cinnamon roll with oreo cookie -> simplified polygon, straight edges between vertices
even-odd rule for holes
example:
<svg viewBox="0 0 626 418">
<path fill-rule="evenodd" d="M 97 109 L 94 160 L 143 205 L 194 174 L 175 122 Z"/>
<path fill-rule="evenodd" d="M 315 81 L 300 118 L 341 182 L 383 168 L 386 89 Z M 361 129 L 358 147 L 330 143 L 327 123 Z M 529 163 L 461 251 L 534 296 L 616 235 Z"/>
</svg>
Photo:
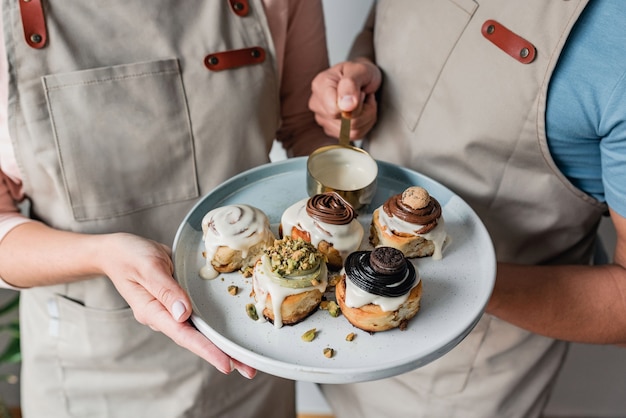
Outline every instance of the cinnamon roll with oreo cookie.
<svg viewBox="0 0 626 418">
<path fill-rule="evenodd" d="M 326 256 L 329 269 L 336 271 L 340 270 L 347 255 L 360 247 L 364 234 L 363 226 L 358 222 L 356 212 L 353 207 L 338 194 L 334 192 L 329 192 L 316 195 L 298 202 L 286 209 L 282 216 L 280 228 L 281 236 L 289 236 L 295 239 L 300 238 L 313 244 Z"/>
<path fill-rule="evenodd" d="M 403 255 L 401 251 L 391 247 L 378 247 L 371 251 L 358 251 L 350 254 L 346 260 L 341 279 L 335 288 L 335 296 L 343 314 L 352 325 L 368 332 L 379 332 L 396 328 L 405 329 L 409 320 L 415 316 L 419 310 L 422 293 L 422 283 L 417 270 L 411 262 Z"/>
<path fill-rule="evenodd" d="M 213 279 L 221 273 L 233 272 L 253 267 L 265 249 L 273 245 L 275 237 L 271 230 L 268 216 L 258 208 L 243 204 L 234 204 L 213 209 L 204 216 L 201 223 L 205 250 L 202 255 L 206 258 L 206 265 L 201 268 L 200 275 L 206 279 Z"/>
<path fill-rule="evenodd" d="M 381 206 L 373 212 L 369 239 L 372 246 L 388 246 L 399 249 L 408 258 L 432 256 L 433 259 L 441 259 L 444 244 L 449 239 L 446 230 L 441 207 L 438 201 L 428 193 L 426 189 L 417 186 L 406 189 L 403 193 L 392 196 Z"/>
</svg>

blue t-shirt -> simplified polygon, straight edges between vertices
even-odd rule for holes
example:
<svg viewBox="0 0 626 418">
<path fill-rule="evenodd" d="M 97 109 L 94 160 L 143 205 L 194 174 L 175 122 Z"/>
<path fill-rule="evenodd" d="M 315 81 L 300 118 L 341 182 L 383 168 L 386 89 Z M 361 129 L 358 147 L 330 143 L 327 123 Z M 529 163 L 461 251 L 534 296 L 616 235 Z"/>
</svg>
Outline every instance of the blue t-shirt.
<svg viewBox="0 0 626 418">
<path fill-rule="evenodd" d="M 591 0 L 573 29 L 554 72 L 548 92 L 546 126 L 549 147 L 553 158 L 562 172 L 574 185 L 600 201 L 605 202 L 620 215 L 626 217 L 626 0 Z"/>
</svg>

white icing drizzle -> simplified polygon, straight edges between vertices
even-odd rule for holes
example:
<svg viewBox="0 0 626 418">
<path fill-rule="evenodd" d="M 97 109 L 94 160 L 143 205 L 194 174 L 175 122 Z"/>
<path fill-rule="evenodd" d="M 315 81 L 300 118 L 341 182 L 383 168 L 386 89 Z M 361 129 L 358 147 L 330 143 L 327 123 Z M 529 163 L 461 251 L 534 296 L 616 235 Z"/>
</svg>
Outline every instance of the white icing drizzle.
<svg viewBox="0 0 626 418">
<path fill-rule="evenodd" d="M 416 235 L 433 242 L 435 248 L 431 259 L 438 260 L 442 259 L 442 252 L 443 246 L 448 236 L 445 227 L 445 222 L 443 216 L 437 220 L 437 226 L 427 233 L 425 234 L 416 234 L 423 226 L 410 223 L 394 216 L 389 216 L 382 207 L 377 209 L 378 213 L 378 219 L 382 228 L 392 232 Z"/>
<path fill-rule="evenodd" d="M 219 274 L 210 264 L 219 246 L 225 246 L 235 250 L 241 251 L 244 259 L 248 256 L 248 251 L 251 247 L 264 242 L 271 246 L 275 237 L 271 231 L 269 220 L 266 214 L 259 209 L 246 204 L 236 204 L 216 208 L 210 211 L 205 215 L 202 221 L 203 239 L 205 246 L 206 265 L 201 268 L 200 275 L 206 279 L 215 279 Z"/>
<path fill-rule="evenodd" d="M 281 310 L 282 303 L 288 296 L 316 289 L 323 293 L 325 292 L 328 282 L 327 268 L 325 263 L 320 263 L 318 280 L 319 285 L 301 288 L 290 288 L 282 286 L 277 283 L 270 278 L 271 275 L 277 276 L 271 270 L 271 263 L 268 256 L 264 254 L 254 267 L 253 282 L 253 288 L 256 299 L 255 307 L 258 314 L 258 322 L 265 322 L 266 319 L 262 313 L 266 306 L 267 295 L 271 295 L 272 308 L 274 316 L 274 328 L 281 328 L 283 325 Z"/>
<path fill-rule="evenodd" d="M 348 254 L 357 250 L 361 244 L 364 233 L 363 227 L 358 220 L 354 219 L 349 223 L 344 225 L 337 225 L 321 222 L 314 219 L 307 213 L 306 208 L 308 198 L 305 198 L 286 209 L 282 216 L 281 221 L 283 236 L 290 236 L 291 232 L 294 227 L 310 234 L 312 244 L 317 247 L 322 240 L 332 244 L 335 249 L 340 253 L 342 260 L 346 258 Z"/>
<path fill-rule="evenodd" d="M 369 304 L 377 305 L 385 312 L 397 310 L 408 298 L 410 291 L 401 296 L 395 297 L 386 297 L 372 294 L 365 291 L 352 283 L 350 279 L 346 276 L 345 281 L 345 303 L 348 307 L 355 308 L 359 308 Z M 418 285 L 421 279 L 418 275 L 413 286 L 412 285 L 411 290 Z M 342 270 L 341 274 L 345 276 L 346 275 L 345 270 Z"/>
</svg>

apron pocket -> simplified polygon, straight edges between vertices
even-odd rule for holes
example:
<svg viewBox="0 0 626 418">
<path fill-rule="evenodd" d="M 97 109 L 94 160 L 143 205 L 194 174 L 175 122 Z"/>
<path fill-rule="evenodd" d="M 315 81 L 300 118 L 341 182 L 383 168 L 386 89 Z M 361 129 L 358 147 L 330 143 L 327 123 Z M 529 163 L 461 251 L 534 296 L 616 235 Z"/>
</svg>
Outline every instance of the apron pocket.
<svg viewBox="0 0 626 418">
<path fill-rule="evenodd" d="M 200 359 L 173 343 L 168 337 L 136 322 L 131 308 L 104 310 L 91 308 L 61 295 L 57 295 L 49 301 L 55 305 L 58 328 L 56 349 L 58 358 L 60 385 L 54 388 L 54 393 L 62 389 L 69 415 L 79 417 L 144 416 L 175 416 L 167 410 L 174 407 L 171 398 L 178 399 L 179 405 L 191 405 L 195 394 L 192 389 L 198 385 L 203 375 L 199 369 Z M 143 405 L 143 411 L 131 410 L 139 405 Z M 186 386 L 189 381 L 191 387 Z"/>
<path fill-rule="evenodd" d="M 192 132 L 180 68 L 177 59 L 165 60 L 108 67 L 44 76 L 43 83 L 58 153 L 59 161 L 69 203 L 76 220 L 105 219 L 164 204 L 199 197 Z"/>
</svg>

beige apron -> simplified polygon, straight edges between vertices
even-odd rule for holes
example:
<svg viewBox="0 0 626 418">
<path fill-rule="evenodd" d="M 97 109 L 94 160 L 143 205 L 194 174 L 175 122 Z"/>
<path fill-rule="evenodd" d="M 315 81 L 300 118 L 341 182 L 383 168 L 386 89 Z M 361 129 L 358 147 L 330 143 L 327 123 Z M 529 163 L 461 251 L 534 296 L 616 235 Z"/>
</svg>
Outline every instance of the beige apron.
<svg viewBox="0 0 626 418">
<path fill-rule="evenodd" d="M 3 15 L 11 80 L 9 102 L 10 130 L 26 193 L 31 199 L 33 217 L 60 229 L 92 233 L 128 231 L 171 245 L 177 227 L 197 199 L 225 179 L 241 171 L 268 161 L 268 154 L 279 123 L 278 79 L 274 48 L 261 1 L 188 1 L 162 0 L 113 0 L 100 3 L 72 0 L 31 2 L 3 1 Z M 22 406 L 25 417 L 286 417 L 295 415 L 294 382 L 259 374 L 252 382 L 234 373 L 228 377 L 159 333 L 137 323 L 129 307 L 105 277 L 75 283 L 22 291 L 21 322 L 23 355 Z"/>
<path fill-rule="evenodd" d="M 575 0 L 437 0 L 379 0 L 376 5 L 374 40 L 376 60 L 384 73 L 379 120 L 366 145 L 375 157 L 410 167 L 444 183 L 469 202 L 484 221 L 495 243 L 498 261 L 529 264 L 590 263 L 598 222 L 607 208 L 571 185 L 558 170 L 547 149 L 544 120 L 548 82 L 568 34 L 587 1 Z M 449 354 L 424 367 L 394 378 L 359 384 L 322 387 L 338 417 L 537 417 L 546 402 L 552 382 L 566 352 L 566 343 L 532 334 L 485 314 L 471 334 Z M 367 44 L 372 35 L 364 32 L 355 45 L 355 53 L 372 53 Z M 495 25 L 497 36 L 510 32 L 508 39 L 491 38 L 488 21 Z"/>
</svg>

